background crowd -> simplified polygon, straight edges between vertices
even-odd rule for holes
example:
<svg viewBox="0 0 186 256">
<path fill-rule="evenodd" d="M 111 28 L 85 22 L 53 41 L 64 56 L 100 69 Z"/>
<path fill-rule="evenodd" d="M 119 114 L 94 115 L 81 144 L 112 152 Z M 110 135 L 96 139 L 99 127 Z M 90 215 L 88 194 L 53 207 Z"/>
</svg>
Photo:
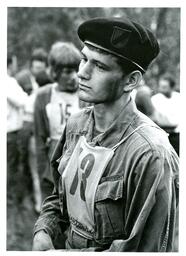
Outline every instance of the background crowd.
<svg viewBox="0 0 186 256">
<path fill-rule="evenodd" d="M 151 69 L 146 73 L 139 89 L 133 92 L 133 97 L 139 110 L 149 117 L 168 133 L 171 144 L 179 155 L 179 126 L 181 117 L 180 108 L 179 77 L 180 21 L 180 10 L 176 8 L 8 8 L 8 27 L 7 86 L 7 250 L 31 250 L 32 229 L 39 212 L 43 199 L 52 192 L 53 184 L 49 163 L 51 155 L 70 115 L 89 105 L 78 100 L 78 86 L 77 73 L 81 55 L 81 45 L 76 33 L 76 29 L 80 23 L 90 17 L 103 16 L 107 17 L 112 16 L 123 17 L 127 16 L 142 23 L 151 29 L 159 40 L 161 51 L 157 61 L 152 64 Z"/>
</svg>

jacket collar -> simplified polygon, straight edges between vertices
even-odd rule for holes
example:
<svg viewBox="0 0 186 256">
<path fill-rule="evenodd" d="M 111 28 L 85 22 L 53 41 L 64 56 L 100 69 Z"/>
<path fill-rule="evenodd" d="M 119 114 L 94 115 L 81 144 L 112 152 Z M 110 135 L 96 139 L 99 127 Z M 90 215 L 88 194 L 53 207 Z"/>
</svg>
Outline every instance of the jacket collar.
<svg viewBox="0 0 186 256">
<path fill-rule="evenodd" d="M 86 137 L 87 141 L 93 145 L 97 144 L 101 146 L 108 147 L 110 148 L 119 142 L 123 136 L 128 134 L 128 128 L 135 119 L 137 117 L 137 113 L 138 111 L 134 102 L 131 98 L 130 100 L 118 116 L 117 118 L 112 124 L 105 132 L 100 134 L 94 138 L 93 137 L 94 125 L 93 108 L 90 108 L 85 114 L 89 115 L 88 116 L 86 123 L 84 124 L 83 133 Z"/>
</svg>

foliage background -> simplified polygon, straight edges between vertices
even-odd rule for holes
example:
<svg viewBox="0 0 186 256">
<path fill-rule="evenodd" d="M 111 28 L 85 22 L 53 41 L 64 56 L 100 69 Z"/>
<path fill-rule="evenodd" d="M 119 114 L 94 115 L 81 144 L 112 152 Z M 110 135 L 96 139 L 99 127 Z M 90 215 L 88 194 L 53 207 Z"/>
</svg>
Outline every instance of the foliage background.
<svg viewBox="0 0 186 256">
<path fill-rule="evenodd" d="M 177 89 L 179 90 L 180 58 L 180 8 L 55 8 L 44 7 L 40 8 L 22 7 L 8 7 L 8 36 L 7 40 L 8 46 L 8 52 L 17 56 L 19 69 L 29 65 L 30 56 L 34 48 L 41 47 L 48 51 L 53 43 L 60 40 L 65 41 L 71 41 L 80 49 L 82 46 L 76 32 L 80 23 L 91 17 L 103 16 L 108 17 L 112 16 L 119 17 L 128 17 L 141 23 L 152 30 L 157 37 L 160 44 L 161 51 L 156 61 L 152 63 L 151 67 L 144 77 L 146 82 L 152 89 L 156 90 L 157 80 L 160 75 L 165 72 L 170 72 L 175 78 L 177 82 Z"/>
</svg>

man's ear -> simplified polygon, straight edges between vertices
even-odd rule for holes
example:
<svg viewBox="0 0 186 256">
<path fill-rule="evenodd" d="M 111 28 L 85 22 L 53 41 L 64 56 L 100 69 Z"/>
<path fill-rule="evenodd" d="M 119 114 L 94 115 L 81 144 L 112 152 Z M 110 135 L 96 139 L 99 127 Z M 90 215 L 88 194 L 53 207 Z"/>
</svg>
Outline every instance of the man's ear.
<svg viewBox="0 0 186 256">
<path fill-rule="evenodd" d="M 129 92 L 136 88 L 137 87 L 138 87 L 142 78 L 142 75 L 140 71 L 136 70 L 137 71 L 134 71 L 127 75 L 126 78 L 125 84 L 124 89 L 123 87 L 124 92 Z"/>
</svg>

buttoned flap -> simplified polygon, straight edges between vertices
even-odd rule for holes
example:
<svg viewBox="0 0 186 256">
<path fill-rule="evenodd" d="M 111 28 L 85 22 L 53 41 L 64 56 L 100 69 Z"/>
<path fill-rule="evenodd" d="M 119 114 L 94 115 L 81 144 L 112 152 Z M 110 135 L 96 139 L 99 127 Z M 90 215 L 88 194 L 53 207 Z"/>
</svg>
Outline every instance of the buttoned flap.
<svg viewBox="0 0 186 256">
<path fill-rule="evenodd" d="M 107 177 L 103 177 L 100 182 L 100 183 L 97 188 L 95 199 L 95 202 L 101 201 L 107 199 L 118 200 L 118 199 L 123 197 L 123 176 L 118 175 L 114 175 L 114 176 Z"/>
</svg>

